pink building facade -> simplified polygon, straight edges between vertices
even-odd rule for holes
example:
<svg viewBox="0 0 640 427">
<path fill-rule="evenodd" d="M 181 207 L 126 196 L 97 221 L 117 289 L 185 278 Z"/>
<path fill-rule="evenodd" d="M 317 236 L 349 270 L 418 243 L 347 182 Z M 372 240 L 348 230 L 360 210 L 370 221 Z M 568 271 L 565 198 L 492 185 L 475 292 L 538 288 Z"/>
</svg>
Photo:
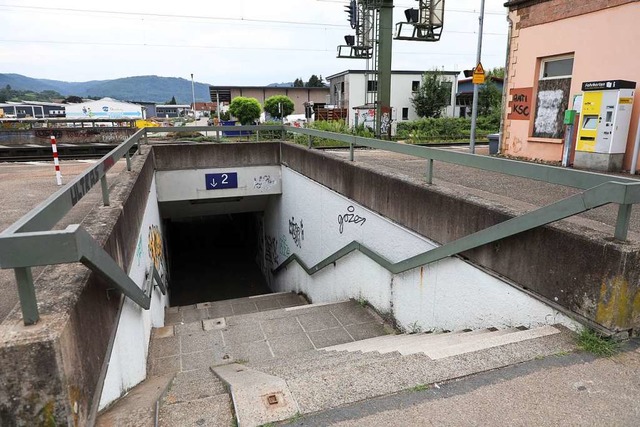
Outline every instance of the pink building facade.
<svg viewBox="0 0 640 427">
<path fill-rule="evenodd" d="M 615 79 L 635 81 L 640 88 L 640 54 L 637 46 L 640 42 L 640 3 L 636 0 L 593 0 L 577 2 L 572 0 L 511 0 L 504 5 L 509 8 L 510 31 L 501 153 L 516 157 L 549 161 L 558 161 L 562 159 L 564 131 L 563 118 L 565 109 L 574 109 L 574 98 L 582 93 L 581 86 L 583 82 Z M 640 112 L 640 98 L 636 92 L 623 166 L 626 171 L 630 169 Z"/>
</svg>

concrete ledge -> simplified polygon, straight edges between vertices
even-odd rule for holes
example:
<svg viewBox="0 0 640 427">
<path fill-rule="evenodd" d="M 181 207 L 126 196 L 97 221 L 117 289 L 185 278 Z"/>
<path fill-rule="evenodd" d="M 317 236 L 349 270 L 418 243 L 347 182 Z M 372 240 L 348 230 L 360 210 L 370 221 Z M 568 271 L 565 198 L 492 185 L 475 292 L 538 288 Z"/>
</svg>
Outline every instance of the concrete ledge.
<svg viewBox="0 0 640 427">
<path fill-rule="evenodd" d="M 52 421 L 57 425 L 88 425 L 92 416 L 94 398 L 98 396 L 100 382 L 106 371 L 107 352 L 115 329 L 121 297 L 116 291 L 107 289 L 102 280 L 79 263 L 46 267 L 35 283 L 41 319 L 36 325 L 28 327 L 23 326 L 19 307 L 15 308 L 0 325 L 0 395 L 0 425 L 46 425 Z M 149 190 L 154 174 L 153 157 L 149 155 L 150 149 L 144 148 L 145 154 L 133 156 L 132 172 L 122 172 L 110 194 L 111 207 L 96 206 L 81 224 L 126 271 L 132 260 Z"/>
<path fill-rule="evenodd" d="M 280 143 L 219 143 L 193 144 L 160 144 L 152 146 L 157 170 L 161 171 L 238 166 L 280 165 Z"/>
<path fill-rule="evenodd" d="M 640 328 L 640 246 L 612 241 L 602 233 L 564 222 L 560 222 L 511 237 L 464 253 L 463 257 L 509 280 L 541 297 L 589 319 L 613 331 Z M 446 243 L 514 217 L 497 205 L 473 198 L 441 185 L 429 185 L 394 176 L 387 175 L 362 165 L 292 144 L 282 144 L 282 163 L 327 187 L 436 242 Z"/>
</svg>

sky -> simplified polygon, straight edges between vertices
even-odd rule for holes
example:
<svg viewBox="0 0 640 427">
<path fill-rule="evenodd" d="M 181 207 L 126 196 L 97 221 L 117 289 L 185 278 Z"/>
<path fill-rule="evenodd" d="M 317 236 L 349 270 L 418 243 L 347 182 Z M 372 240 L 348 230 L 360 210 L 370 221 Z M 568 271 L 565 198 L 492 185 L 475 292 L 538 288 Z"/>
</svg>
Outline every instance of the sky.
<svg viewBox="0 0 640 427">
<path fill-rule="evenodd" d="M 289 82 L 299 77 L 306 81 L 311 74 L 326 76 L 348 69 L 365 69 L 364 59 L 336 59 L 336 46 L 344 43 L 344 35 L 352 34 L 344 8 L 347 0 L 224 0 L 176 2 L 110 0 L 106 2 L 66 0 L 0 0 L 0 73 L 16 73 L 31 77 L 78 82 L 144 75 L 180 77 L 214 85 L 264 85 L 277 82 Z M 444 32 L 439 42 L 394 41 L 392 69 L 397 70 L 468 69 L 475 66 L 480 0 L 448 0 L 445 4 Z M 504 66 L 508 27 L 503 0 L 486 0 L 482 60 L 485 69 Z M 404 10 L 417 5 L 417 0 L 395 0 L 394 23 L 404 21 Z"/>
</svg>

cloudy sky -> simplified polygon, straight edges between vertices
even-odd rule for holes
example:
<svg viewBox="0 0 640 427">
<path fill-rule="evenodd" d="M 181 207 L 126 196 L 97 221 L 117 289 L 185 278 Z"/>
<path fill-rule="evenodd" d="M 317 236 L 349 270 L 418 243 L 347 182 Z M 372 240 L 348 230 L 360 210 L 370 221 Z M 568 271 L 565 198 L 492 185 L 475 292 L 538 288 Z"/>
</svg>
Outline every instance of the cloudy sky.
<svg viewBox="0 0 640 427">
<path fill-rule="evenodd" d="M 100 80 L 139 75 L 154 75 L 189 78 L 192 72 L 196 81 L 222 85 L 258 85 L 289 81 L 301 76 L 305 81 L 312 73 L 327 76 L 346 69 L 364 69 L 364 60 L 336 59 L 336 46 L 344 43 L 343 36 L 352 32 L 343 8 L 347 0 L 219 0 L 175 2 L 109 0 L 105 2 L 67 0 L 54 2 L 42 0 L 0 0 L 0 73 L 16 73 L 38 78 L 72 81 Z M 393 70 L 427 70 L 435 67 L 453 70 L 471 68 L 475 63 L 480 0 L 450 0 L 446 2 L 445 25 L 441 41 L 434 43 L 393 41 Z M 486 0 L 486 10 L 482 61 L 486 69 L 504 65 L 507 28 L 504 0 Z M 410 0 L 395 0 L 394 23 L 404 20 L 403 10 L 418 3 Z"/>
</svg>

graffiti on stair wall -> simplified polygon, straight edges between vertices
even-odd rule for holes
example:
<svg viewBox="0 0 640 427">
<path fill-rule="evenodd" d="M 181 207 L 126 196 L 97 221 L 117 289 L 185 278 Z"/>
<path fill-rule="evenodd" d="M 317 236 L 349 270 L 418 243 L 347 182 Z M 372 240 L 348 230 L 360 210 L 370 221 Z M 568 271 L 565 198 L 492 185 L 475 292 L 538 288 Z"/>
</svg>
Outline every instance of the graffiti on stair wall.
<svg viewBox="0 0 640 427">
<path fill-rule="evenodd" d="M 339 214 L 337 219 L 339 227 L 339 233 L 341 234 L 343 233 L 345 224 L 354 224 L 362 226 L 366 222 L 366 218 L 363 217 L 355 213 L 355 208 L 351 205 L 347 207 L 347 212 L 343 214 Z"/>
<path fill-rule="evenodd" d="M 253 178 L 254 183 L 253 188 L 262 191 L 267 191 L 274 187 L 277 183 L 277 179 L 267 174 L 268 175 L 263 175 Z"/>
<path fill-rule="evenodd" d="M 295 244 L 300 248 L 302 247 L 302 242 L 304 239 L 304 228 L 302 218 L 298 223 L 293 216 L 289 221 L 289 232 Z"/>
<path fill-rule="evenodd" d="M 287 257 L 291 254 L 291 252 L 289 246 L 288 246 L 286 237 L 283 233 L 280 237 L 278 249 L 279 254 L 286 258 Z"/>
<path fill-rule="evenodd" d="M 163 251 L 162 238 L 158 224 L 149 226 L 148 239 L 148 253 L 156 268 L 159 269 L 163 261 Z"/>
<path fill-rule="evenodd" d="M 278 264 L 278 242 L 276 237 L 268 236 L 268 234 L 265 238 L 265 259 L 268 266 L 276 267 Z"/>
</svg>

